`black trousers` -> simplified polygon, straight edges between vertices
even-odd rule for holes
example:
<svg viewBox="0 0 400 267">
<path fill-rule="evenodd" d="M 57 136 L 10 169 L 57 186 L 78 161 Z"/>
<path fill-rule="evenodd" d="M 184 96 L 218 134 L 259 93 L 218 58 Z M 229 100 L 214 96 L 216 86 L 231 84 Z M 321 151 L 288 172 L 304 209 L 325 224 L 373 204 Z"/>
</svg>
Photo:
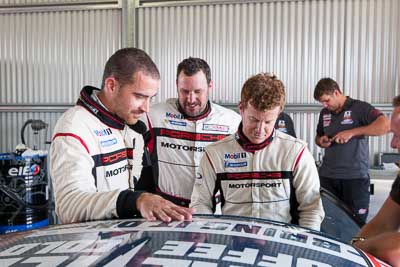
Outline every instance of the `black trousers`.
<svg viewBox="0 0 400 267">
<path fill-rule="evenodd" d="M 370 185 L 370 178 L 350 179 L 339 179 L 324 177 L 320 177 L 320 182 L 322 187 L 323 187 L 335 195 L 339 199 L 345 203 L 359 218 L 362 222 L 366 223 L 367 215 L 368 217 L 370 198 L 370 193 L 369 189 Z"/>
</svg>

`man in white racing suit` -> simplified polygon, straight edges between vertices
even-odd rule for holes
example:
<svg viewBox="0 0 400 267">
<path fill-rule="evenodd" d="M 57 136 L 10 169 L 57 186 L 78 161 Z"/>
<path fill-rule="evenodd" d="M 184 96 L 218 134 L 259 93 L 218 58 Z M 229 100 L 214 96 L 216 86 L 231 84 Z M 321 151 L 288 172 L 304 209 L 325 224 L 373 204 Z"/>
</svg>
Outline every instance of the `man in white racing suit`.
<svg viewBox="0 0 400 267">
<path fill-rule="evenodd" d="M 150 221 L 158 219 L 168 222 L 172 220 L 191 219 L 191 210 L 173 204 L 156 195 L 143 192 L 134 191 L 134 184 L 142 169 L 142 160 L 144 144 L 143 137 L 139 132 L 145 132 L 145 126 L 142 122 L 138 123 L 139 116 L 149 110 L 149 99 L 157 93 L 160 77 L 157 67 L 151 59 L 144 51 L 134 48 L 125 48 L 118 51 L 110 57 L 106 64 L 103 76 L 102 89 L 87 86 L 82 89 L 81 94 L 76 106 L 64 113 L 58 121 L 53 134 L 50 157 L 51 163 L 51 174 L 55 197 L 56 211 L 62 222 L 66 223 L 90 220 L 114 218 L 127 218 L 141 215 Z"/>
<path fill-rule="evenodd" d="M 190 57 L 182 61 L 177 68 L 176 84 L 179 98 L 171 98 L 164 103 L 160 103 L 152 107 L 145 122 L 149 124 L 149 138 L 148 146 L 151 157 L 153 174 L 147 174 L 144 181 L 143 176 L 137 186 L 141 188 L 141 182 L 147 182 L 146 188 L 152 187 L 153 191 L 176 204 L 188 207 L 197 170 L 206 145 L 222 139 L 236 131 L 241 119 L 239 115 L 233 111 L 213 103 L 209 99 L 209 93 L 213 88 L 210 68 L 204 59 Z"/>
<path fill-rule="evenodd" d="M 319 231 L 324 214 L 319 192 L 320 188 L 317 170 L 312 156 L 305 142 L 274 129 L 275 122 L 284 105 L 285 97 L 284 87 L 281 81 L 272 75 L 261 73 L 248 79 L 242 88 L 239 109 L 242 121 L 236 133 L 224 139 L 206 147 L 205 154 L 202 158 L 192 194 L 190 207 L 194 207 L 197 213 L 212 213 L 215 207 L 214 196 L 218 190 L 221 194 L 222 214 L 246 216 L 269 219 L 288 223 L 292 223 Z"/>
</svg>

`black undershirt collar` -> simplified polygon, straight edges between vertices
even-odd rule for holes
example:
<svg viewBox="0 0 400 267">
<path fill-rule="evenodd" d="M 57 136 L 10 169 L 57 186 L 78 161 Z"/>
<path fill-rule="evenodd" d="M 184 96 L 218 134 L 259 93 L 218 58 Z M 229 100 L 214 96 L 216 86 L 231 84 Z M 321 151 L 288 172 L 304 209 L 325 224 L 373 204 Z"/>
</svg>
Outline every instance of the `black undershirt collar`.
<svg viewBox="0 0 400 267">
<path fill-rule="evenodd" d="M 247 138 L 243 132 L 243 127 L 242 122 L 241 122 L 235 135 L 236 140 L 239 144 L 245 151 L 253 153 L 256 151 L 261 150 L 271 143 L 275 132 L 275 128 L 269 137 L 263 142 L 259 144 L 254 144 Z"/>
<path fill-rule="evenodd" d="M 123 130 L 126 124 L 125 122 L 116 115 L 110 112 L 98 102 L 92 98 L 92 94 L 96 91 L 100 91 L 100 89 L 90 86 L 85 86 L 81 91 L 80 96 L 76 104 L 83 107 L 96 117 L 102 122 L 108 126 L 119 130 Z M 147 131 L 147 127 L 146 127 L 145 123 L 139 120 L 138 122 L 133 125 L 128 125 L 130 128 L 139 133 L 142 134 Z"/>
<path fill-rule="evenodd" d="M 178 110 L 184 117 L 186 119 L 190 121 L 195 121 L 200 120 L 206 117 L 210 114 L 211 110 L 211 104 L 209 100 L 207 103 L 207 105 L 204 111 L 200 114 L 196 116 L 190 116 L 185 113 L 184 109 L 180 106 L 179 101 L 178 99 L 177 101 L 177 106 Z"/>
</svg>

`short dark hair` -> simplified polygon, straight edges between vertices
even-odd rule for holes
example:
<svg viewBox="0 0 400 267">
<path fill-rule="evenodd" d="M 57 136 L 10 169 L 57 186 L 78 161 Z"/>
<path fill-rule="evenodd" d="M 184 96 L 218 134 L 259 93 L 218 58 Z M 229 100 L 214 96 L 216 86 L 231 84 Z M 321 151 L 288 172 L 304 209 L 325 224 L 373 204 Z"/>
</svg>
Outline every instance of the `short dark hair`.
<svg viewBox="0 0 400 267">
<path fill-rule="evenodd" d="M 396 95 L 398 96 L 394 97 L 392 103 L 393 107 L 395 107 L 395 108 L 400 106 L 400 95 Z"/>
<path fill-rule="evenodd" d="M 274 108 L 279 106 L 282 111 L 285 103 L 285 89 L 283 84 L 275 75 L 267 73 L 260 73 L 249 78 L 244 84 L 241 91 L 241 104 L 245 107 L 250 103 L 256 110 L 263 111 L 270 110 Z"/>
<path fill-rule="evenodd" d="M 336 81 L 330 78 L 324 78 L 320 79 L 315 88 L 314 93 L 314 99 L 318 101 L 319 101 L 322 95 L 331 95 L 333 94 L 335 90 L 337 90 L 341 93 L 339 86 Z"/>
<path fill-rule="evenodd" d="M 110 57 L 106 63 L 104 70 L 101 88 L 104 88 L 106 79 L 111 76 L 115 78 L 121 85 L 121 86 L 135 82 L 132 79 L 134 74 L 140 71 L 146 75 L 150 76 L 155 79 L 160 79 L 160 74 L 158 69 L 156 65 L 147 53 L 137 48 L 124 48 L 117 51 Z"/>
<path fill-rule="evenodd" d="M 182 70 L 186 76 L 191 76 L 195 75 L 198 71 L 202 71 L 205 75 L 207 80 L 207 83 L 210 84 L 211 80 L 211 71 L 209 66 L 205 60 L 198 58 L 190 57 L 183 60 L 183 61 L 178 64 L 176 78 L 177 79 Z"/>
</svg>

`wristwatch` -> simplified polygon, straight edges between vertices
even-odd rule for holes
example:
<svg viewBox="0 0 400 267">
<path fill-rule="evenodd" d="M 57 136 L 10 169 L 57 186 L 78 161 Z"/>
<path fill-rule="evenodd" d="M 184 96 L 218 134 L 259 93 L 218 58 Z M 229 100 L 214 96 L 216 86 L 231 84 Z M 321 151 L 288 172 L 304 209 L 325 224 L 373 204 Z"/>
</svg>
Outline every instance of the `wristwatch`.
<svg viewBox="0 0 400 267">
<path fill-rule="evenodd" d="M 354 237 L 350 240 L 350 244 L 353 245 L 355 245 L 353 244 L 359 241 L 362 242 L 366 240 L 366 238 L 362 237 Z"/>
</svg>

